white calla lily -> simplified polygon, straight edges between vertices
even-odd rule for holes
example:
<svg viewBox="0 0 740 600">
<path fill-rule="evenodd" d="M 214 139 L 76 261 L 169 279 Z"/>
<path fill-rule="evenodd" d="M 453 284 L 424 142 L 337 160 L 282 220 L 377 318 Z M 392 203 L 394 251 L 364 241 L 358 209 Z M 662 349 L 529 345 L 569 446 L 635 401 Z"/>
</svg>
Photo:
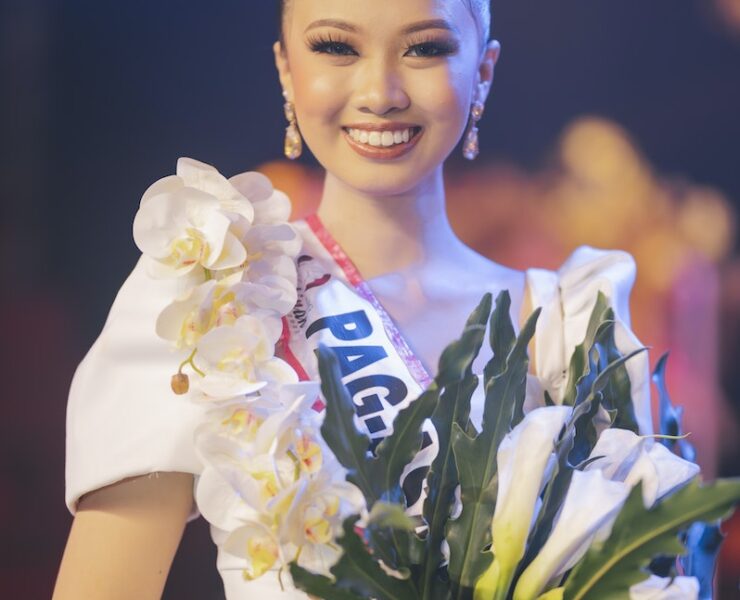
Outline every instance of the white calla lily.
<svg viewBox="0 0 740 600">
<path fill-rule="evenodd" d="M 565 406 L 551 406 L 534 409 L 501 441 L 497 454 L 498 488 L 496 506 L 492 524 L 494 562 L 476 585 L 476 598 L 505 598 L 517 565 L 524 556 L 527 538 L 535 516 L 538 499 L 545 481 L 548 467 L 554 457 L 554 446 L 563 427 L 572 413 L 572 408 Z"/>
<path fill-rule="evenodd" d="M 629 591 L 629 596 L 630 600 L 698 600 L 700 586 L 698 580 L 694 577 L 679 576 L 674 578 L 664 578 L 652 575 L 648 579 L 632 586 Z"/>
<path fill-rule="evenodd" d="M 594 540 L 605 538 L 630 491 L 630 486 L 625 483 L 606 479 L 599 468 L 588 471 L 574 471 L 570 485 L 560 513 L 547 540 L 538 554 L 521 575 L 514 592 L 513 600 L 530 600 L 537 597 L 550 582 L 558 578 L 580 560 Z"/>
<path fill-rule="evenodd" d="M 699 473 L 699 466 L 676 455 L 651 436 L 640 436 L 628 430 L 611 428 L 602 432 L 590 456 L 594 459 L 585 470 L 600 469 L 610 479 L 627 483 L 631 487 L 642 481 L 643 500 L 647 509 L 661 498 L 687 483 Z"/>
</svg>

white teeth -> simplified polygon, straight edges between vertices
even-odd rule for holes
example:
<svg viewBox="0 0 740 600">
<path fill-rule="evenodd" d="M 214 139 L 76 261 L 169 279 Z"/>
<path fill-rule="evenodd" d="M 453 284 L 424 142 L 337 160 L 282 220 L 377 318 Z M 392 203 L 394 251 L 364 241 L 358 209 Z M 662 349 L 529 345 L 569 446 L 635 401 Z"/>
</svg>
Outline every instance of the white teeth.
<svg viewBox="0 0 740 600">
<path fill-rule="evenodd" d="M 394 131 L 369 131 L 362 129 L 348 128 L 346 133 L 355 141 L 363 144 L 367 144 L 377 147 L 389 147 L 397 144 L 406 143 L 411 139 L 412 135 L 411 129 L 407 129 Z"/>
</svg>

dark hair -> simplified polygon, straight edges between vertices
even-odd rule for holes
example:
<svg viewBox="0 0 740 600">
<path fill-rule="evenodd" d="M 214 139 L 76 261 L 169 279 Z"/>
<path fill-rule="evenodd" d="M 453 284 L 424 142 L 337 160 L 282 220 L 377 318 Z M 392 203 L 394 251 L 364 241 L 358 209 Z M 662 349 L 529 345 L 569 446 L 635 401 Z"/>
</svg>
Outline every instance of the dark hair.
<svg viewBox="0 0 740 600">
<path fill-rule="evenodd" d="M 278 6 L 278 38 L 283 48 L 285 47 L 284 32 L 284 22 L 286 5 L 288 0 L 278 0 L 277 4 Z"/>
</svg>

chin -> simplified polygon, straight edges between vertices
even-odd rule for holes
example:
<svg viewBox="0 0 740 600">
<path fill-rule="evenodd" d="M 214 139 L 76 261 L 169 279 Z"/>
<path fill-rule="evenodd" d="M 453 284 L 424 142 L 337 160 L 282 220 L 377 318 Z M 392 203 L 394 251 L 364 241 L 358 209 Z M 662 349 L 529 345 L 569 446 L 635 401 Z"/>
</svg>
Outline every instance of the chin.
<svg viewBox="0 0 740 600">
<path fill-rule="evenodd" d="M 412 153 L 401 160 L 393 161 L 369 161 L 362 158 L 344 154 L 341 158 L 326 162 L 320 161 L 326 170 L 341 181 L 347 186 L 363 194 L 379 197 L 390 197 L 409 193 L 427 182 L 442 165 L 444 156 L 433 160 L 420 154 Z"/>
</svg>

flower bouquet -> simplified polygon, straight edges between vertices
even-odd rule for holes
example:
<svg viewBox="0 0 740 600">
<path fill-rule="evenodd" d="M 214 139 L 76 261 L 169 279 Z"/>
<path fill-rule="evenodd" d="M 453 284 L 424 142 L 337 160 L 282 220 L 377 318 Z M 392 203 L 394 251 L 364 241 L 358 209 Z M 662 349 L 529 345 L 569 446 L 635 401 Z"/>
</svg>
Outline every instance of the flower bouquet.
<svg viewBox="0 0 740 600">
<path fill-rule="evenodd" d="M 442 352 L 437 375 L 421 395 L 397 412 L 390 435 L 371 441 L 357 426 L 356 404 L 342 382 L 340 356 L 326 346 L 317 348 L 323 400 L 318 398 L 319 385 L 275 353 L 289 331 L 286 316 L 295 312 L 300 239 L 289 222 L 290 202 L 263 176 L 251 172 L 227 179 L 210 166 L 191 159 L 178 160 L 177 174 L 159 180 L 145 192 L 133 228 L 151 278 L 162 281 L 163 309 L 153 327 L 179 356 L 180 367 L 172 378 L 172 390 L 204 408 L 194 437 L 203 468 L 194 491 L 198 508 L 210 523 L 221 561 L 251 580 L 273 571 L 280 579 L 288 569 L 295 585 L 313 596 L 332 599 L 504 600 L 710 597 L 713 559 L 721 539 L 719 522 L 740 498 L 740 481 L 699 484 L 691 447 L 681 433 L 680 412 L 672 407 L 664 383 L 665 358 L 660 360 L 654 376 L 660 396 L 661 435 L 639 436 L 626 362 L 642 349 L 623 356 L 615 344 L 615 317 L 604 296 L 597 298 L 584 340 L 571 356 L 564 402 L 557 404 L 543 391 L 537 408 L 525 410 L 529 366 L 527 352 L 540 312 L 534 312 L 517 336 L 509 315 L 510 295 L 485 296 L 468 320 L 462 335 Z M 424 451 L 431 421 L 437 450 L 425 475 L 422 513 L 410 511 L 401 481 L 413 460 Z M 481 378 L 486 398 L 480 426 L 471 421 L 471 397 Z M 493 356 L 479 376 L 471 367 L 485 340 L 487 328 Z M 306 287 L 323 285 L 329 277 L 319 273 Z"/>
<path fill-rule="evenodd" d="M 638 436 L 625 363 L 634 355 L 621 356 L 614 342 L 614 316 L 603 295 L 596 302 L 585 339 L 571 357 L 566 402 L 556 407 L 545 394 L 544 406 L 523 412 L 528 364 L 527 350 L 539 314 L 535 312 L 517 337 L 509 317 L 509 295 L 503 291 L 491 312 L 491 296 L 486 296 L 470 317 L 461 337 L 443 352 L 435 382 L 394 420 L 394 432 L 369 453 L 368 438 L 355 428 L 353 401 L 342 384 L 336 358 L 328 348 L 320 351 L 321 386 L 328 405 L 321 432 L 328 447 L 347 470 L 347 480 L 361 490 L 368 511 L 346 518 L 337 544 L 343 552 L 328 576 L 312 573 L 293 561 L 290 570 L 295 584 L 316 597 L 346 600 L 365 598 L 498 600 L 710 597 L 713 560 L 719 545 L 718 523 L 740 499 L 740 481 L 721 481 L 704 485 L 697 480 L 698 466 L 671 451 L 678 447 L 691 459 L 691 449 L 680 430 L 680 413 L 673 408 L 664 386 L 665 356 L 653 375 L 660 394 L 662 435 Z M 439 436 L 439 449 L 426 478 L 426 496 L 422 517 L 408 517 L 399 480 L 404 468 L 420 448 L 422 423 L 430 418 Z M 470 420 L 470 399 L 479 379 L 471 366 L 481 347 L 489 319 L 493 357 L 482 372 L 486 396 L 481 430 L 477 431 Z"/>
</svg>

